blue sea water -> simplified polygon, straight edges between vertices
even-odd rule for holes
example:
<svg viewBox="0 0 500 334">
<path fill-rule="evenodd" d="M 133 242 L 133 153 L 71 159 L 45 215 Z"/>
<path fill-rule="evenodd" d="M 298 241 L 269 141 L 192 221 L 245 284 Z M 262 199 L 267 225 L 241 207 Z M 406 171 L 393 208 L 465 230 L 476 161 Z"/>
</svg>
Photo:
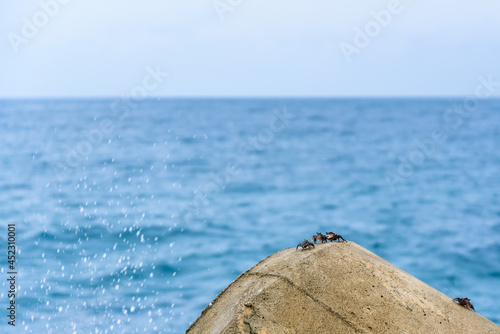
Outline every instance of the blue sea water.
<svg viewBox="0 0 500 334">
<path fill-rule="evenodd" d="M 470 297 L 478 313 L 500 324 L 500 140 L 500 100 L 481 100 L 475 110 L 464 109 L 462 99 L 200 99 L 146 100 L 141 103 L 117 103 L 112 100 L 0 100 L 0 192 L 1 244 L 6 255 L 7 223 L 17 224 L 18 263 L 17 330 L 33 333 L 182 333 L 225 286 L 261 259 L 285 247 L 293 247 L 316 232 L 334 231 L 366 248 L 451 297 Z M 2 258 L 0 305 L 7 308 L 7 256 Z M 2 333 L 8 329 L 5 315 L 0 325 Z"/>
</svg>

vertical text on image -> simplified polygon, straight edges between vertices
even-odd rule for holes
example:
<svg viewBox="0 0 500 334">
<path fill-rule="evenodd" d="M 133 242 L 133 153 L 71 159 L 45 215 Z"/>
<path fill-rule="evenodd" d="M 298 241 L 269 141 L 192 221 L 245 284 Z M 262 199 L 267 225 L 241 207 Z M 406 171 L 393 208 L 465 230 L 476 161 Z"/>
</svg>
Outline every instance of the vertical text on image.
<svg viewBox="0 0 500 334">
<path fill-rule="evenodd" d="M 6 308 L 8 312 L 7 316 L 8 318 L 8 324 L 15 327 L 16 317 L 16 277 L 17 273 L 16 268 L 16 227 L 14 223 L 10 223 L 8 226 L 8 238 L 7 257 L 8 267 L 7 276 L 8 274 L 7 281 L 9 282 L 7 296 L 9 299 L 8 307 Z"/>
</svg>

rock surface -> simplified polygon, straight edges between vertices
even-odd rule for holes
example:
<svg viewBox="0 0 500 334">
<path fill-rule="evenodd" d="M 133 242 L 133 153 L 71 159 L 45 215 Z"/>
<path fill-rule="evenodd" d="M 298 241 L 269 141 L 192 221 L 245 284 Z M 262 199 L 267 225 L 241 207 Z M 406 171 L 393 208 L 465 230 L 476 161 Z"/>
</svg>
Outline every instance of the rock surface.
<svg viewBox="0 0 500 334">
<path fill-rule="evenodd" d="M 246 333 L 250 334 L 301 333 L 485 333 L 500 333 L 500 327 L 482 316 L 455 303 L 452 299 L 351 241 L 318 245 L 310 250 L 284 249 L 266 258 L 240 276 L 218 295 L 186 332 L 190 334 L 199 333 Z"/>
</svg>

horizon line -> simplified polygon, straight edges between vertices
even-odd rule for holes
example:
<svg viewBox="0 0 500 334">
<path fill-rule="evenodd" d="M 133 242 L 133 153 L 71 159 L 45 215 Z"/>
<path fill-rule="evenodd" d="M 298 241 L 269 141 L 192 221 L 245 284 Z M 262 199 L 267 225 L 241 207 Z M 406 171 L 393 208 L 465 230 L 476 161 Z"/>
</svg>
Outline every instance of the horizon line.
<svg viewBox="0 0 500 334">
<path fill-rule="evenodd" d="M 267 99 L 464 99 L 470 97 L 470 95 L 397 95 L 393 96 L 387 95 L 376 96 L 364 95 L 346 95 L 328 96 L 324 95 L 294 96 L 224 96 L 190 96 L 150 96 L 142 98 L 139 102 L 155 100 L 172 100 L 189 99 L 210 100 L 223 99 L 227 100 L 260 99 L 262 100 Z M 0 101 L 15 100 L 96 100 L 129 99 L 132 97 L 114 96 L 49 96 L 45 97 L 37 96 L 13 97 L 4 97 L 0 96 Z M 496 95 L 484 99 L 487 100 L 500 99 L 500 95 Z"/>
</svg>

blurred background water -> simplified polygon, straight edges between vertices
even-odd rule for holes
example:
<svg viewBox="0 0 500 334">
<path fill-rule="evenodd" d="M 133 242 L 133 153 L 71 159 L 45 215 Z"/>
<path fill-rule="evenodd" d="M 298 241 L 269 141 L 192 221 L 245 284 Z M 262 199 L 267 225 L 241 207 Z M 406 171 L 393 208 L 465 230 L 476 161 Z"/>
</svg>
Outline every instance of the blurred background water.
<svg viewBox="0 0 500 334">
<path fill-rule="evenodd" d="M 0 238 L 6 254 L 7 222 L 17 224 L 19 287 L 17 329 L 31 333 L 183 333 L 213 298 L 241 273 L 266 256 L 285 247 L 293 247 L 316 232 L 334 231 L 366 248 L 450 296 L 470 297 L 478 313 L 500 324 L 500 207 L 499 100 L 483 100 L 472 114 L 447 112 L 448 108 L 464 103 L 458 99 L 223 99 L 149 100 L 119 109 L 113 100 L 65 100 L 0 101 L 1 160 L 0 189 L 0 214 L 5 228 Z M 4 258 L 1 299 L 7 306 L 6 262 Z M 6 320 L 0 326 L 6 330 Z"/>
</svg>

